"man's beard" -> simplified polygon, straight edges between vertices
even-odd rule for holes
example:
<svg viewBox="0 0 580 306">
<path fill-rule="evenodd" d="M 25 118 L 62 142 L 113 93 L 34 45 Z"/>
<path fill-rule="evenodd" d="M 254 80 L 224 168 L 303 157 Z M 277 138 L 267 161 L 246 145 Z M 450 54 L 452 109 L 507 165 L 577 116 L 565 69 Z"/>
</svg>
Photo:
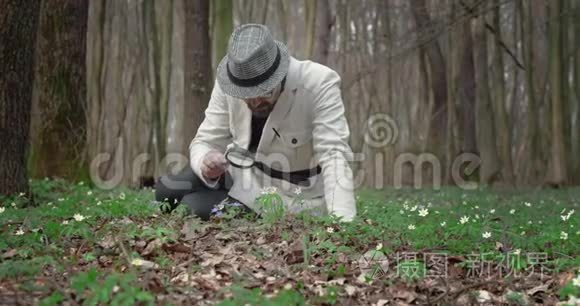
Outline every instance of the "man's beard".
<svg viewBox="0 0 580 306">
<path fill-rule="evenodd" d="M 259 110 L 255 110 L 251 109 L 253 116 L 260 118 L 265 118 L 269 116 L 269 115 L 272 111 L 275 105 L 276 104 L 271 104 L 273 105 L 269 105 L 266 107 L 260 108 Z"/>
</svg>

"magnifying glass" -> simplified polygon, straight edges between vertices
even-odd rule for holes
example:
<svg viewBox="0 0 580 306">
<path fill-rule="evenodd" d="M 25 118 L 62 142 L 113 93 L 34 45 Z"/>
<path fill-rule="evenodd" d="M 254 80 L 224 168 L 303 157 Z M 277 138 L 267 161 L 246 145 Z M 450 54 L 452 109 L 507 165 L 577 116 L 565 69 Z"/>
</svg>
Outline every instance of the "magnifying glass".
<svg viewBox="0 0 580 306">
<path fill-rule="evenodd" d="M 251 152 L 240 147 L 234 146 L 228 149 L 225 155 L 226 160 L 233 166 L 237 168 L 245 169 L 253 167 L 255 165 L 255 161 L 253 156 Z"/>
<path fill-rule="evenodd" d="M 295 184 L 300 184 L 312 176 L 319 174 L 321 170 L 319 166 L 315 167 L 317 168 L 296 171 L 292 172 L 286 172 L 270 168 L 270 167 L 260 161 L 255 161 L 254 154 L 247 150 L 236 145 L 230 145 L 226 151 L 225 156 L 226 159 L 230 165 L 236 168 L 245 169 L 255 167 L 267 175 L 274 178 L 288 181 Z"/>
</svg>

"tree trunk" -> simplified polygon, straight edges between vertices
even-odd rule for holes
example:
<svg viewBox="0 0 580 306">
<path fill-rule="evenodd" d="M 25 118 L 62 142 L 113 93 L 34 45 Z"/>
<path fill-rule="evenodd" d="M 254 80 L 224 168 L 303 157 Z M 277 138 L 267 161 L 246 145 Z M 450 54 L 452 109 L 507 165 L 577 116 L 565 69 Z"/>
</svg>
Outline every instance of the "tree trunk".
<svg viewBox="0 0 580 306">
<path fill-rule="evenodd" d="M 199 126 L 203 120 L 204 116 L 204 111 L 207 107 L 209 100 L 212 87 L 211 82 L 211 54 L 209 36 L 209 0 L 186 0 L 185 5 L 185 70 L 184 74 L 185 78 L 184 124 L 184 144 L 182 150 L 183 154 L 187 152 L 189 144 L 195 135 Z"/>
<path fill-rule="evenodd" d="M 447 81 L 448 88 L 447 107 L 449 116 L 447 122 L 447 133 L 446 150 L 445 154 L 447 167 L 444 169 L 445 175 L 445 183 L 451 182 L 452 175 L 452 167 L 453 161 L 457 154 L 456 137 L 456 107 L 457 61 L 457 45 L 454 43 L 457 38 L 457 29 L 448 32 L 447 39 L 447 43 L 449 56 L 449 60 L 447 62 L 447 75 L 448 83 Z M 452 1 L 448 1 L 447 5 L 451 13 L 451 19 L 456 18 L 456 7 Z"/>
<path fill-rule="evenodd" d="M 316 35 L 316 41 L 314 44 L 314 51 L 313 60 L 322 64 L 327 65 L 330 45 L 331 36 L 331 30 L 334 22 L 333 21 L 329 4 L 329 0 L 317 0 L 316 19 L 316 27 L 315 31 Z"/>
<path fill-rule="evenodd" d="M 522 52 L 526 69 L 525 74 L 525 88 L 528 101 L 527 114 L 527 126 L 526 141 L 527 151 L 529 158 L 529 166 L 524 177 L 529 183 L 529 178 L 536 178 L 539 176 L 541 163 L 539 155 L 540 149 L 540 135 L 538 129 L 539 124 L 538 119 L 538 107 L 536 89 L 534 62 L 535 53 L 533 43 L 535 34 L 532 13 L 532 4 L 527 0 L 520 0 L 519 3 L 522 16 L 523 29 L 522 38 Z"/>
<path fill-rule="evenodd" d="M 169 50 L 154 50 L 162 39 L 157 40 L 158 35 L 163 35 L 162 27 L 156 25 L 156 20 L 165 20 L 165 17 L 150 18 L 150 12 L 161 15 L 168 11 L 153 9 L 153 5 L 157 5 L 157 1 L 125 0 L 90 1 L 87 37 L 87 75 L 89 119 L 88 137 L 91 178 L 99 188 L 111 188 L 121 185 L 138 187 L 143 177 L 150 177 L 154 175 L 150 160 L 155 157 L 153 127 L 158 127 L 157 118 L 161 117 L 164 110 L 157 103 L 166 98 L 168 91 L 162 87 L 168 72 L 158 68 L 166 61 L 159 58 L 164 54 L 168 54 Z M 158 5 L 167 5 L 171 2 L 164 1 Z"/>
<path fill-rule="evenodd" d="M 573 2 L 574 18 L 571 18 L 574 22 L 575 49 L 574 54 L 574 86 L 576 95 L 575 104 L 576 107 L 575 112 L 576 117 L 575 120 L 575 127 L 572 133 L 573 170 L 576 175 L 576 183 L 580 183 L 578 180 L 580 180 L 580 2 L 576 1 Z"/>
<path fill-rule="evenodd" d="M 29 194 L 29 188 L 26 163 L 29 135 L 32 93 L 33 91 L 35 46 L 39 13 L 39 1 L 0 0 L 0 144 L 0 189 L 0 194 L 9 195 L 22 192 Z"/>
<path fill-rule="evenodd" d="M 460 34 L 462 45 L 462 49 L 460 57 L 460 68 L 458 80 L 458 95 L 460 100 L 461 112 L 461 126 L 462 136 L 461 151 L 464 153 L 478 153 L 476 131 L 476 95 L 475 72 L 474 64 L 473 41 L 470 29 L 470 21 L 465 21 L 460 27 Z"/>
<path fill-rule="evenodd" d="M 88 0 L 53 0 L 41 2 L 36 58 L 35 95 L 33 102 L 31 121 L 31 155 L 29 162 L 31 176 L 37 178 L 50 177 L 61 177 L 73 180 L 80 179 L 88 179 L 88 168 L 85 155 L 86 125 L 86 75 L 85 71 Z"/>
<path fill-rule="evenodd" d="M 514 184 L 513 173 L 513 167 L 511 153 L 511 130 L 508 124 L 508 117 L 506 111 L 506 95 L 504 70 L 503 51 L 501 44 L 502 41 L 500 1 L 495 0 L 494 7 L 493 22 L 496 32 L 494 36 L 494 50 L 493 65 L 495 92 L 493 104 L 496 116 L 497 137 L 498 136 L 497 142 L 499 154 L 501 161 L 501 171 L 504 183 Z"/>
<path fill-rule="evenodd" d="M 212 69 L 215 73 L 218 64 L 226 54 L 229 40 L 231 34 L 233 29 L 233 4 L 232 0 L 215 0 L 210 3 L 214 6 L 213 11 L 212 47 Z"/>
<path fill-rule="evenodd" d="M 420 48 L 426 55 L 428 61 L 430 73 L 430 86 L 433 93 L 434 102 L 429 130 L 429 140 L 431 150 L 435 152 L 444 151 L 442 146 L 445 144 L 447 123 L 447 86 L 446 65 L 445 60 L 437 39 L 426 44 L 422 42 Z M 419 35 L 424 31 L 427 32 L 433 25 L 425 0 L 414 0 L 409 2 L 411 6 L 412 11 Z"/>
<path fill-rule="evenodd" d="M 311 58 L 313 55 L 315 40 L 316 23 L 317 9 L 317 1 L 305 0 L 304 2 L 305 8 L 306 28 L 305 43 L 305 50 L 307 58 Z"/>
<path fill-rule="evenodd" d="M 278 0 L 276 4 L 277 10 L 276 15 L 278 22 L 278 26 L 281 34 L 281 38 L 282 42 L 287 43 L 288 41 L 288 35 L 287 14 L 287 9 L 288 5 L 285 0 Z"/>
<path fill-rule="evenodd" d="M 472 26 L 474 46 L 474 58 L 476 77 L 476 92 L 477 98 L 476 119 L 477 141 L 478 147 L 480 151 L 481 164 L 480 171 L 480 183 L 487 185 L 491 185 L 498 180 L 500 169 L 499 160 L 496 147 L 496 136 L 493 112 L 489 94 L 487 39 L 485 25 L 485 16 L 481 15 L 473 20 Z"/>
<path fill-rule="evenodd" d="M 549 9 L 550 19 L 549 26 L 550 48 L 550 82 L 551 104 L 551 144 L 550 165 L 547 179 L 547 183 L 555 186 L 559 186 L 565 183 L 567 179 L 565 150 L 563 124 L 563 108 L 564 104 L 563 100 L 562 91 L 563 84 L 562 75 L 562 30 L 560 16 L 562 12 L 562 0 L 553 0 L 549 2 Z"/>
</svg>

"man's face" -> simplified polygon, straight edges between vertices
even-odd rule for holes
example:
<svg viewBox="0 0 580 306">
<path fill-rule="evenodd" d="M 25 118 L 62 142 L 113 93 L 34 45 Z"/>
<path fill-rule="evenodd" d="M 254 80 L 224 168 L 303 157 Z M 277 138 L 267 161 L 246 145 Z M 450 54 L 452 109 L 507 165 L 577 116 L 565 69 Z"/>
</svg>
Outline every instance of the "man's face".
<svg viewBox="0 0 580 306">
<path fill-rule="evenodd" d="M 257 116 L 261 116 L 265 117 L 272 111 L 279 96 L 280 95 L 281 85 L 279 85 L 264 96 L 253 98 L 248 99 L 244 99 L 244 101 L 248 106 L 252 113 Z"/>
</svg>

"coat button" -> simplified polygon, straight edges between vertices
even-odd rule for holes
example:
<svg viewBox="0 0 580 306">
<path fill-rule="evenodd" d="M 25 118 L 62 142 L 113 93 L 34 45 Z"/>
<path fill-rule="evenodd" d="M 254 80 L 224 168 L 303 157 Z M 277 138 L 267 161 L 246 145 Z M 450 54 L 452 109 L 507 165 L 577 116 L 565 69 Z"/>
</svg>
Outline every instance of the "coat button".
<svg viewBox="0 0 580 306">
<path fill-rule="evenodd" d="M 293 143 L 291 144 L 296 144 L 297 143 L 297 139 L 295 138 L 293 138 L 291 142 Z"/>
</svg>

